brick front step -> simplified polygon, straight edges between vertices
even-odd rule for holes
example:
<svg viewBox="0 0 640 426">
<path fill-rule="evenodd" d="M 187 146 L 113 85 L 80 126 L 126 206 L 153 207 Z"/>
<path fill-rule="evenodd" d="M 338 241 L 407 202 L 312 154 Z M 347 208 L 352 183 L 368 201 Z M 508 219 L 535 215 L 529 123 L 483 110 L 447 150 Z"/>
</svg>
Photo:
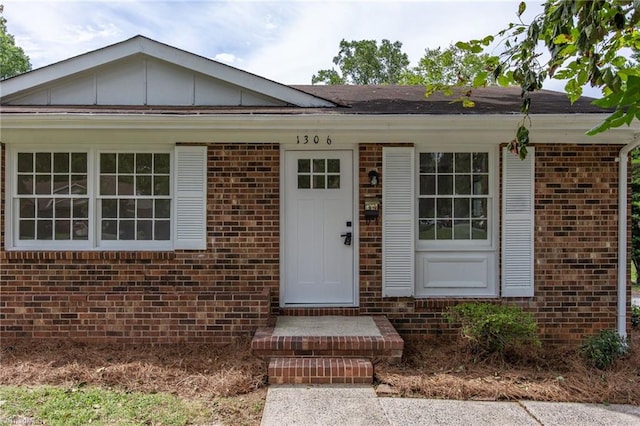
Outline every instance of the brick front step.
<svg viewBox="0 0 640 426">
<path fill-rule="evenodd" d="M 253 354 L 264 359 L 291 357 L 356 358 L 366 358 L 372 360 L 383 360 L 393 363 L 401 360 L 404 343 L 386 317 L 371 317 L 380 332 L 380 336 L 290 336 L 274 335 L 274 327 L 266 327 L 257 330 L 251 344 Z"/>
<path fill-rule="evenodd" d="M 373 380 L 373 365 L 369 360 L 361 358 L 272 358 L 269 363 L 268 370 L 269 384 L 371 384 Z"/>
</svg>

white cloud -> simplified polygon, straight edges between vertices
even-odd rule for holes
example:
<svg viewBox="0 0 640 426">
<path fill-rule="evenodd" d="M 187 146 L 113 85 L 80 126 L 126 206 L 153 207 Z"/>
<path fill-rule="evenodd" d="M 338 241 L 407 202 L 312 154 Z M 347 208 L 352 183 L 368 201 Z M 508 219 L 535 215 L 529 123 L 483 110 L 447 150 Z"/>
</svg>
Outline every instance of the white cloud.
<svg viewBox="0 0 640 426">
<path fill-rule="evenodd" d="M 516 2 L 437 2 L 433 1 L 365 2 L 335 2 L 306 2 L 302 8 L 298 3 L 291 21 L 278 32 L 278 37 L 273 44 L 252 52 L 245 62 L 250 71 L 286 83 L 310 83 L 312 75 L 319 70 L 332 67 L 332 59 L 338 52 L 340 40 L 385 39 L 402 42 L 404 50 L 414 65 L 423 56 L 425 48 L 445 47 L 457 41 L 483 37 L 497 32 L 515 17 Z"/>
<path fill-rule="evenodd" d="M 228 64 L 232 64 L 236 63 L 237 60 L 236 56 L 230 53 L 221 53 L 214 56 L 213 59 L 214 60 Z"/>
</svg>

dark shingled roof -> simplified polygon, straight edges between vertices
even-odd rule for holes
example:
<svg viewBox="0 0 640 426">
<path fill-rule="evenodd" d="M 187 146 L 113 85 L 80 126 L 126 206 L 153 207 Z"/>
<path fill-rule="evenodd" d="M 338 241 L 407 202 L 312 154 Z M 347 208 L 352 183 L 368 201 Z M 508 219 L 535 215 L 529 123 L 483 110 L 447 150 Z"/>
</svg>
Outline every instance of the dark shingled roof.
<svg viewBox="0 0 640 426">
<path fill-rule="evenodd" d="M 340 115 L 413 114 L 434 115 L 443 114 L 456 115 L 520 114 L 521 92 L 519 88 L 488 87 L 472 90 L 470 98 L 476 103 L 474 108 L 466 108 L 454 100 L 466 93 L 466 89 L 454 88 L 454 96 L 436 93 L 426 98 L 424 86 L 370 85 L 292 85 L 293 88 L 336 103 L 338 107 L 309 108 L 292 106 L 270 107 L 213 106 L 115 105 L 41 105 L 1 105 L 0 110 L 3 114 L 20 113 L 55 113 L 150 114 L 181 115 L 259 114 L 267 115 L 272 114 L 297 115 L 302 114 L 336 114 Z M 531 93 L 531 104 L 530 113 L 535 114 L 563 114 L 604 113 L 609 112 L 591 104 L 592 98 L 582 98 L 571 105 L 565 93 L 544 90 Z"/>
<path fill-rule="evenodd" d="M 461 102 L 451 102 L 467 93 L 467 89 L 454 88 L 454 96 L 446 96 L 442 93 L 436 93 L 426 98 L 424 86 L 399 86 L 395 85 L 373 86 L 341 85 L 298 85 L 293 87 L 319 97 L 327 99 L 350 108 L 346 113 L 359 114 L 511 114 L 520 113 L 521 91 L 519 87 L 490 87 L 474 89 L 470 98 L 476 105 L 472 108 L 463 107 Z M 543 90 L 531 93 L 531 104 L 530 113 L 535 114 L 552 114 L 603 113 L 607 111 L 591 104 L 592 98 L 583 97 L 572 105 L 565 93 Z"/>
</svg>

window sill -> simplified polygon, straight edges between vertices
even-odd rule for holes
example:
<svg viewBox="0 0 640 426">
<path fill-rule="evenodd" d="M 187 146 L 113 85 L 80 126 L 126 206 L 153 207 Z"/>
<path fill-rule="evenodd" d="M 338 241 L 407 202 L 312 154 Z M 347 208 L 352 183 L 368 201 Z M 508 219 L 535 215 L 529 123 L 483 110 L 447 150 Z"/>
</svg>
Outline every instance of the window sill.
<svg viewBox="0 0 640 426">
<path fill-rule="evenodd" d="M 30 250 L 22 251 L 16 250 L 14 251 L 6 251 L 0 252 L 0 259 L 13 260 L 170 260 L 176 257 L 175 251 L 36 251 Z"/>
<path fill-rule="evenodd" d="M 451 245 L 426 247 L 422 245 L 418 245 L 415 250 L 417 252 L 490 252 L 498 250 L 494 245 L 457 245 L 455 246 Z"/>
</svg>

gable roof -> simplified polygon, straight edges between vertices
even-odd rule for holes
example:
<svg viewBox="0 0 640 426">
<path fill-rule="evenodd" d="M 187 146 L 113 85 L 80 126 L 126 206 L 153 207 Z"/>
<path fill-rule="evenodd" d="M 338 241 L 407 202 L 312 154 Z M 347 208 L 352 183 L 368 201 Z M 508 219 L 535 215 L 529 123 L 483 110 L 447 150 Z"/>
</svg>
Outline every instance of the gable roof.
<svg viewBox="0 0 640 426">
<path fill-rule="evenodd" d="M 174 101 L 177 105 L 264 106 L 333 107 L 333 103 L 310 94 L 238 69 L 138 35 L 130 39 L 7 79 L 2 81 L 1 104 L 7 105 L 171 105 Z"/>
<path fill-rule="evenodd" d="M 358 115 L 391 114 L 401 115 L 450 114 L 455 115 L 520 114 L 520 88 L 487 87 L 473 90 L 472 98 L 477 105 L 473 108 L 464 108 L 460 102 L 451 102 L 455 98 L 436 93 L 426 99 L 424 86 L 295 85 L 288 86 L 138 35 L 130 39 L 1 81 L 0 103 L 3 114 L 41 112 L 64 113 L 141 114 L 332 114 Z M 581 98 L 572 105 L 564 93 L 542 90 L 532 94 L 531 114 L 594 114 L 609 112 L 591 104 L 592 98 Z"/>
</svg>

